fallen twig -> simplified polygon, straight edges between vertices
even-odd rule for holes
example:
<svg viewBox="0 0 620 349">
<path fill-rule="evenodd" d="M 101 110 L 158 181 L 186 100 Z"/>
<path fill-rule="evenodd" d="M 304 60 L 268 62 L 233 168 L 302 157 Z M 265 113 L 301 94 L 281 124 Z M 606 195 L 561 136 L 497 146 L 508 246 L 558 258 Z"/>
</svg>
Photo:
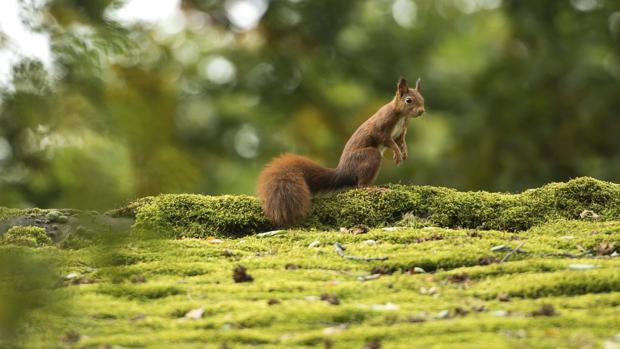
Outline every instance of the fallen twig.
<svg viewBox="0 0 620 349">
<path fill-rule="evenodd" d="M 343 251 L 347 248 L 341 244 L 337 242 L 334 245 L 335 250 L 337 254 L 343 258 L 348 259 L 354 260 L 371 261 L 381 261 L 386 260 L 389 258 L 387 256 L 375 257 L 363 257 L 359 256 L 347 255 Z"/>
<path fill-rule="evenodd" d="M 514 253 L 518 252 L 520 248 L 524 245 L 524 242 L 521 242 L 517 247 L 509 252 L 500 260 L 500 264 L 507 261 Z"/>
</svg>

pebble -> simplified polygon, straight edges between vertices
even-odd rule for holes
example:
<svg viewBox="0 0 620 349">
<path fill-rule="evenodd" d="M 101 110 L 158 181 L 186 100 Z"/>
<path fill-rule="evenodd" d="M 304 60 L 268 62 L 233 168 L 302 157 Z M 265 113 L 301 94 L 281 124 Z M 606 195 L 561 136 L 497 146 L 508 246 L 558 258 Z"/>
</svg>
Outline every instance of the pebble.
<svg viewBox="0 0 620 349">
<path fill-rule="evenodd" d="M 369 246 L 373 246 L 377 244 L 377 241 L 373 240 L 367 240 L 363 241 L 363 243 Z"/>
<path fill-rule="evenodd" d="M 449 317 L 450 315 L 450 314 L 449 310 L 441 310 L 435 317 L 435 319 L 445 319 Z"/>
<path fill-rule="evenodd" d="M 394 311 L 399 310 L 399 306 L 393 303 L 387 302 L 389 303 L 383 304 L 375 304 L 371 306 L 372 311 L 373 310 L 380 311 Z"/>
<path fill-rule="evenodd" d="M 72 280 L 78 278 L 80 275 L 77 273 L 74 272 L 67 274 L 65 277 L 66 280 Z"/>
<path fill-rule="evenodd" d="M 204 313 L 204 308 L 201 307 L 201 308 L 194 309 L 187 312 L 184 317 L 187 319 L 191 319 L 196 320 L 201 319 Z"/>
<path fill-rule="evenodd" d="M 320 246 L 321 242 L 318 240 L 316 240 L 312 242 L 308 245 L 308 248 L 314 248 Z"/>
<path fill-rule="evenodd" d="M 422 273 L 426 273 L 426 272 L 423 268 L 419 267 L 414 267 L 413 272 L 414 270 L 414 273 L 418 274 Z"/>
<path fill-rule="evenodd" d="M 507 317 L 508 315 L 508 311 L 504 310 L 498 310 L 491 312 L 491 315 L 498 317 Z"/>
<path fill-rule="evenodd" d="M 596 268 L 597 266 L 593 264 L 570 264 L 568 267 L 568 269 L 573 270 L 588 270 Z"/>
<path fill-rule="evenodd" d="M 209 239 L 208 242 L 214 244 L 219 244 L 224 242 L 223 240 L 219 239 Z"/>
</svg>

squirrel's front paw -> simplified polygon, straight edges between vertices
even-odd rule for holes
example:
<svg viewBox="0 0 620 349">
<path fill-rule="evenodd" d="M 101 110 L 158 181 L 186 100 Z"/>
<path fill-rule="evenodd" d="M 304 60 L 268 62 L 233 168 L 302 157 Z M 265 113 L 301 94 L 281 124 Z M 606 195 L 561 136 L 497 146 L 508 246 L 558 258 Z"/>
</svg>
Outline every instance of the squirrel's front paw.
<svg viewBox="0 0 620 349">
<path fill-rule="evenodd" d="M 403 160 L 403 156 L 399 151 L 398 153 L 394 153 L 393 158 L 394 161 L 396 165 L 399 165 Z"/>
<path fill-rule="evenodd" d="M 402 159 L 403 161 L 408 159 L 408 153 L 406 150 L 402 152 Z"/>
</svg>

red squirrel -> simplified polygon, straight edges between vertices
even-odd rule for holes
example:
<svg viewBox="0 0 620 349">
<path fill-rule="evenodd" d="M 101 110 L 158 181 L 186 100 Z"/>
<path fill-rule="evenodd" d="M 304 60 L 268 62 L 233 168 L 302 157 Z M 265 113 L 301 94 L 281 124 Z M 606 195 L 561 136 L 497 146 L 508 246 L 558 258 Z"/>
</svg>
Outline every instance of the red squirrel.
<svg viewBox="0 0 620 349">
<path fill-rule="evenodd" d="M 346 143 L 337 168 L 325 168 L 305 157 L 293 154 L 285 154 L 274 159 L 265 166 L 258 179 L 257 194 L 266 217 L 277 226 L 289 226 L 305 218 L 310 212 L 312 195 L 319 192 L 332 191 L 348 187 L 365 187 L 373 184 L 378 174 L 382 161 L 384 151 L 388 148 L 392 150 L 394 162 L 398 165 L 409 156 L 405 139 L 408 118 L 421 116 L 424 112 L 424 100 L 421 94 L 421 79 L 417 80 L 415 88 L 410 88 L 404 78 L 398 80 L 395 98 L 383 106 L 357 129 Z"/>
</svg>

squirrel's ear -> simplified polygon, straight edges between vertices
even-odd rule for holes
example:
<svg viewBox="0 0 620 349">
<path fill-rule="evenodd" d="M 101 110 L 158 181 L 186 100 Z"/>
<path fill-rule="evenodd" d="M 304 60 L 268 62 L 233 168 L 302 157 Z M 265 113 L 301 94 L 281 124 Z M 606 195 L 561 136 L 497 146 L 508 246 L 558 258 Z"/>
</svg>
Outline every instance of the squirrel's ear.
<svg viewBox="0 0 620 349">
<path fill-rule="evenodd" d="M 404 78 L 401 77 L 398 82 L 397 87 L 397 95 L 402 96 L 406 95 L 408 91 L 408 87 L 407 82 Z"/>
<path fill-rule="evenodd" d="M 421 92 L 421 80 L 419 77 L 416 82 L 415 90 L 418 92 Z"/>
</svg>

